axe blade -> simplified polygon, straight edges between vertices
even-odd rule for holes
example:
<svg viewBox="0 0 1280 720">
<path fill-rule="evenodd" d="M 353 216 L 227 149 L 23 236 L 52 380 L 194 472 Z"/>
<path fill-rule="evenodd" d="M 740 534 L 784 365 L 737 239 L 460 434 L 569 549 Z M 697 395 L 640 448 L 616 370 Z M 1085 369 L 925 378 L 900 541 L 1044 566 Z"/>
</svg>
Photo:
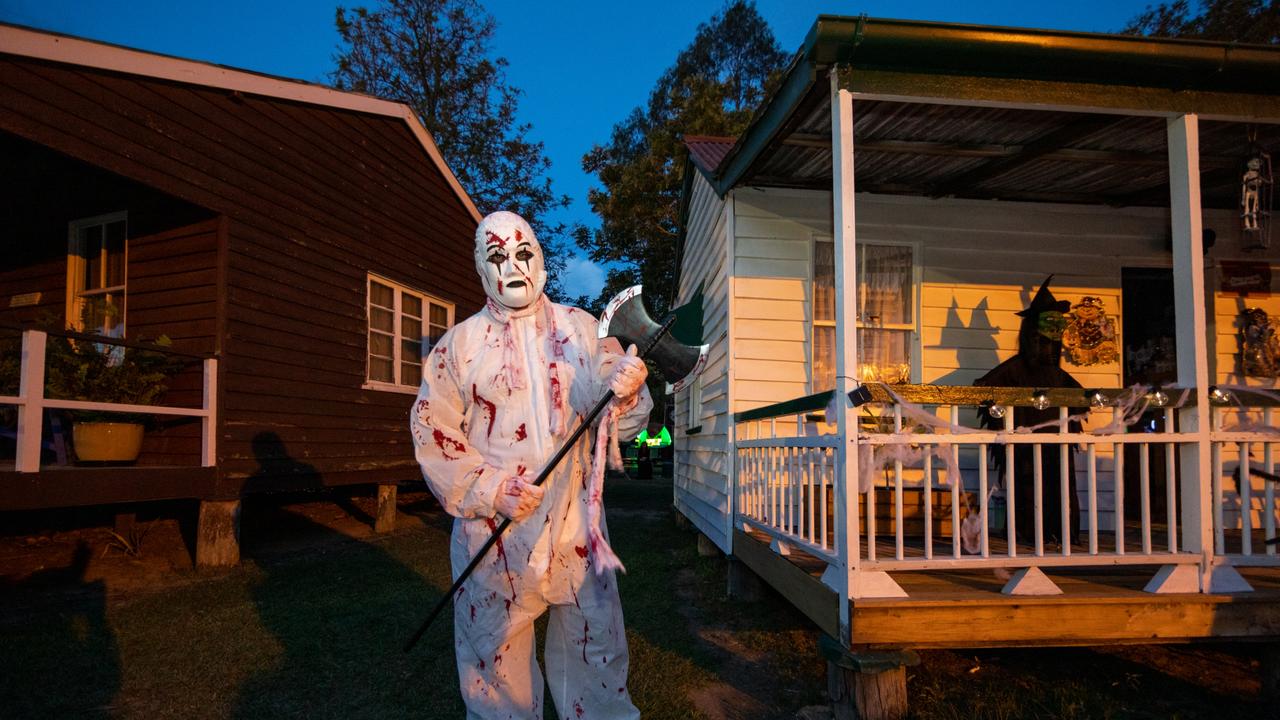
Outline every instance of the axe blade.
<svg viewBox="0 0 1280 720">
<path fill-rule="evenodd" d="M 653 344 L 645 358 L 653 362 L 677 391 L 705 367 L 708 345 L 690 346 L 682 343 L 663 330 L 663 325 L 653 321 L 642 301 L 642 286 L 636 285 L 620 292 L 610 301 L 601 317 L 598 332 L 598 338 L 614 337 L 625 347 L 633 343 L 641 349 Z"/>
</svg>

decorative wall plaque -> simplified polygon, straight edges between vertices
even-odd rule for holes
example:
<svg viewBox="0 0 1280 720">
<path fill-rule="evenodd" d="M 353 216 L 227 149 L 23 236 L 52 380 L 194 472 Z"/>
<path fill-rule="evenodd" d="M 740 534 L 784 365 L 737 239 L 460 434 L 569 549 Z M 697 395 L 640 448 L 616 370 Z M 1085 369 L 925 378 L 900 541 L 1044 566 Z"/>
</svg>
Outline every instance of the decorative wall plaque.
<svg viewBox="0 0 1280 720">
<path fill-rule="evenodd" d="M 1068 359 L 1073 365 L 1086 366 L 1113 363 L 1118 359 L 1117 336 L 1114 319 L 1107 314 L 1100 298 L 1087 296 L 1073 306 L 1068 316 L 1068 323 L 1062 335 L 1062 343 Z"/>
<path fill-rule="evenodd" d="M 1280 377 L 1280 335 L 1277 320 L 1271 317 L 1261 308 L 1246 308 L 1240 317 L 1242 371 L 1244 375 L 1256 377 Z"/>
</svg>

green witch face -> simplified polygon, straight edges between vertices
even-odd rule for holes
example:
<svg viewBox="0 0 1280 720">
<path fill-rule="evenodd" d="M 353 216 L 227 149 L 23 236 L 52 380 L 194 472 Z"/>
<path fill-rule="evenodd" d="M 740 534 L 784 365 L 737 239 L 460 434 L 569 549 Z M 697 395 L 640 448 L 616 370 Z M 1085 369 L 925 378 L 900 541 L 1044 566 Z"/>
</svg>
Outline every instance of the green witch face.
<svg viewBox="0 0 1280 720">
<path fill-rule="evenodd" d="M 1037 322 L 1037 330 L 1039 334 L 1052 340 L 1057 341 L 1061 339 L 1062 335 L 1068 324 L 1068 320 L 1064 313 L 1056 311 L 1047 311 L 1039 314 Z"/>
</svg>

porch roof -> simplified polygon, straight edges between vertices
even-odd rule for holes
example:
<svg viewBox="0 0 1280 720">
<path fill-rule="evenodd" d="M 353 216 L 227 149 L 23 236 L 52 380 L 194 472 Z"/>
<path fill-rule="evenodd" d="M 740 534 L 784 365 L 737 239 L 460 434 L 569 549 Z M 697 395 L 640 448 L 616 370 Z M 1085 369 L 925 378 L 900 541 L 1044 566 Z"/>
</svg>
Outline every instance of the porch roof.
<svg viewBox="0 0 1280 720">
<path fill-rule="evenodd" d="M 877 19 L 819 16 L 778 89 L 745 132 L 712 168 L 709 151 L 692 157 L 721 195 L 738 185 L 831 189 L 830 89 L 826 71 L 837 66 L 843 85 L 855 91 L 855 170 L 858 190 L 894 194 L 1126 205 L 1167 205 L 1166 117 L 1183 112 L 1201 113 L 1202 196 L 1206 207 L 1235 207 L 1250 128 L 1256 128 L 1256 142 L 1270 151 L 1280 147 L 1280 119 L 1280 47 Z M 712 138 L 687 138 L 692 152 L 696 141 L 706 150 Z"/>
</svg>

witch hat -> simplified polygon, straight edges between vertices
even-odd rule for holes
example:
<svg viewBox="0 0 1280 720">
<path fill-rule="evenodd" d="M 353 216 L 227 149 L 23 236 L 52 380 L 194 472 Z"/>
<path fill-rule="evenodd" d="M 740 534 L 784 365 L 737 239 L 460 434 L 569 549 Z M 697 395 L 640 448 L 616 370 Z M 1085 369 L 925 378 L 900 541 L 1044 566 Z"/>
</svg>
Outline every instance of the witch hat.
<svg viewBox="0 0 1280 720">
<path fill-rule="evenodd" d="M 1071 302 L 1064 300 L 1060 301 L 1056 299 L 1048 287 L 1054 275 L 1050 274 L 1043 282 L 1027 308 L 1016 313 L 1018 316 L 1036 318 L 1043 312 L 1054 311 L 1065 313 L 1071 309 Z"/>
</svg>

